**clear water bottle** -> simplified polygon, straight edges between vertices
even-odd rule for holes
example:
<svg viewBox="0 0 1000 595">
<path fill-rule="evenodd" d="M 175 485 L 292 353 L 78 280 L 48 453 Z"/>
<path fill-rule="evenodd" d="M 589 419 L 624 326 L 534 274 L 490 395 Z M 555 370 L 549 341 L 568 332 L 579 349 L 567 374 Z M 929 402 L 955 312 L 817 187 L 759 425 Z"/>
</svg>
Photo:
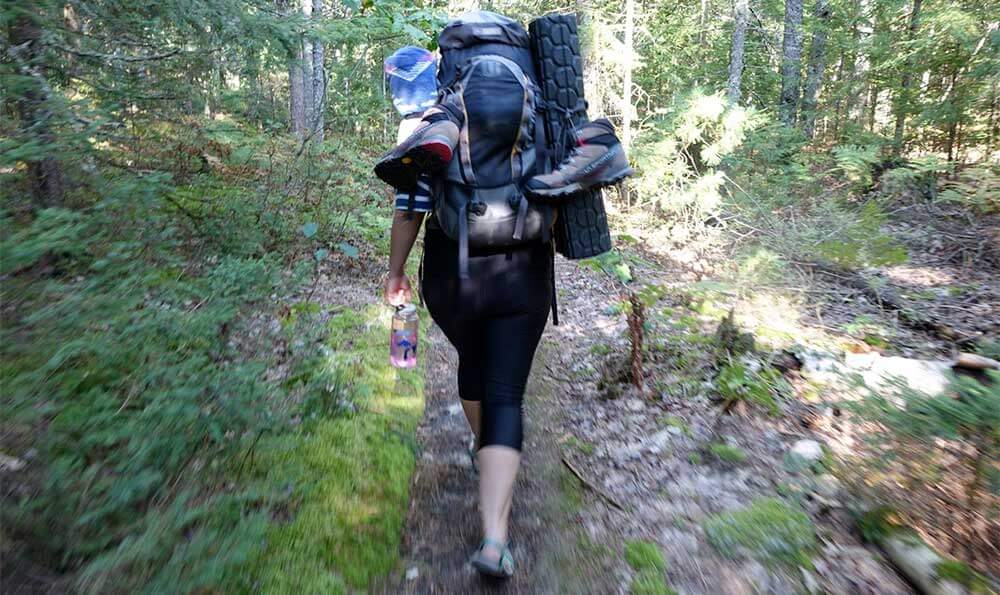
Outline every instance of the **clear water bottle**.
<svg viewBox="0 0 1000 595">
<path fill-rule="evenodd" d="M 390 360 L 392 365 L 399 368 L 411 368 L 416 366 L 417 360 L 418 330 L 418 314 L 415 306 L 411 304 L 397 307 L 392 322 L 390 353 Z"/>
</svg>

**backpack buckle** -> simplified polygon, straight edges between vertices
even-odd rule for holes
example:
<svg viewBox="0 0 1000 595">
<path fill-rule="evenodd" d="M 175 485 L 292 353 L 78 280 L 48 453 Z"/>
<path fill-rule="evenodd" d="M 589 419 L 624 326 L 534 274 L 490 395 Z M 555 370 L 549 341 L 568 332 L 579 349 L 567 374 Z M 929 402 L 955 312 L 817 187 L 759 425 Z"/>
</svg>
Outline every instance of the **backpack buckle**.
<svg viewBox="0 0 1000 595">
<path fill-rule="evenodd" d="M 469 203 L 469 212 L 477 216 L 482 216 L 486 213 L 487 209 L 487 205 L 485 202 L 476 200 Z"/>
</svg>

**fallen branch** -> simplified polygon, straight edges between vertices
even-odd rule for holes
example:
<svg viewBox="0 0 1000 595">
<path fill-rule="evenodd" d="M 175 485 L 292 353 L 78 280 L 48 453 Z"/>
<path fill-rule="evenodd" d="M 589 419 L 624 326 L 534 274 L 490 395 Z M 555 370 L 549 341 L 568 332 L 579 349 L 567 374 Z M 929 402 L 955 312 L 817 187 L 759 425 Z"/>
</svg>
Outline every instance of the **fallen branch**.
<svg viewBox="0 0 1000 595">
<path fill-rule="evenodd" d="M 180 54 L 182 50 L 178 48 L 174 48 L 162 53 L 157 54 L 135 55 L 125 55 L 116 53 L 110 54 L 105 53 L 84 51 L 66 47 L 55 43 L 47 43 L 48 46 L 73 55 L 84 58 L 90 58 L 113 62 L 117 61 L 122 62 L 135 62 L 156 61 L 165 59 Z"/>
<path fill-rule="evenodd" d="M 973 370 L 986 370 L 991 369 L 996 370 L 1000 370 L 1000 361 L 975 354 L 967 353 L 959 353 L 953 366 Z"/>
<path fill-rule="evenodd" d="M 573 474 L 579 481 L 592 491 L 607 501 L 612 506 L 622 512 L 626 512 L 624 506 L 611 496 L 600 489 L 583 477 L 583 476 L 565 456 L 562 456 L 561 459 L 563 463 Z"/>
<path fill-rule="evenodd" d="M 868 278 L 854 271 L 828 264 L 813 262 L 798 262 L 799 266 L 804 266 L 827 276 L 836 278 L 838 282 L 860 291 L 868 297 L 874 300 L 884 308 L 897 312 L 901 321 L 911 328 L 931 333 L 942 340 L 953 341 L 959 344 L 966 344 L 972 342 L 977 338 L 961 332 L 945 324 L 927 318 L 910 308 L 900 296 L 892 289 L 888 287 L 877 288 L 872 286 Z"/>
</svg>

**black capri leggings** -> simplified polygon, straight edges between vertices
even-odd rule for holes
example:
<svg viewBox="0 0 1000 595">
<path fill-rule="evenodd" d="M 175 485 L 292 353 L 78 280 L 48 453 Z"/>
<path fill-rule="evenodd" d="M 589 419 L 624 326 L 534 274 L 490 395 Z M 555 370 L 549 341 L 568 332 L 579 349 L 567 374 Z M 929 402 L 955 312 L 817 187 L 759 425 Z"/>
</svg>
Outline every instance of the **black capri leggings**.
<svg viewBox="0 0 1000 595">
<path fill-rule="evenodd" d="M 501 445 L 520 450 L 522 443 L 522 401 L 534 354 L 547 320 L 552 298 L 552 258 L 549 244 L 537 243 L 497 253 L 470 252 L 468 280 L 458 279 L 458 245 L 439 230 L 429 227 L 425 233 L 423 277 L 420 282 L 423 296 L 432 317 L 456 349 L 459 357 L 458 384 L 460 397 L 464 400 L 481 402 L 480 446 Z"/>
</svg>

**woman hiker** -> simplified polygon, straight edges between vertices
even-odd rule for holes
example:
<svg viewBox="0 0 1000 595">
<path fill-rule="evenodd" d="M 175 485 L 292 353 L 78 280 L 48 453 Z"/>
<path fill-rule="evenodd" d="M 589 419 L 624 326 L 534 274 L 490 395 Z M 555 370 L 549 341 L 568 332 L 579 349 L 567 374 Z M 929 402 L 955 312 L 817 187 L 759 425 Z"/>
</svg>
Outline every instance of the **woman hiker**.
<svg viewBox="0 0 1000 595">
<path fill-rule="evenodd" d="M 391 232 L 389 272 L 385 287 L 385 299 L 394 306 L 410 302 L 412 290 L 404 268 L 427 212 L 421 288 L 429 313 L 458 352 L 458 385 L 461 404 L 475 438 L 483 539 L 471 562 L 483 574 L 509 578 L 515 565 L 507 542 L 514 484 L 521 458 L 523 397 L 532 361 L 554 301 L 552 246 L 546 229 L 530 231 L 530 224 L 513 222 L 525 216 L 537 226 L 552 224 L 523 202 L 525 192 L 549 198 L 619 179 L 628 166 L 611 126 L 606 120 L 588 123 L 575 131 L 577 145 L 558 169 L 548 175 L 537 175 L 525 139 L 532 138 L 523 126 L 533 115 L 521 102 L 534 87 L 527 79 L 534 77 L 527 35 L 518 23 L 494 13 L 479 11 L 453 19 L 440 35 L 443 80 L 462 82 L 442 94 L 438 104 L 424 111 L 416 126 L 400 132 L 399 144 L 376 164 L 376 174 L 398 190 Z M 395 97 L 426 67 L 413 55 L 389 57 L 386 67 Z M 496 246 L 476 245 L 473 227 L 500 220 L 511 226 L 516 242 L 495 240 L 501 235 L 511 238 L 511 229 L 487 229 Z M 456 195 L 467 202 L 453 213 Z"/>
</svg>

